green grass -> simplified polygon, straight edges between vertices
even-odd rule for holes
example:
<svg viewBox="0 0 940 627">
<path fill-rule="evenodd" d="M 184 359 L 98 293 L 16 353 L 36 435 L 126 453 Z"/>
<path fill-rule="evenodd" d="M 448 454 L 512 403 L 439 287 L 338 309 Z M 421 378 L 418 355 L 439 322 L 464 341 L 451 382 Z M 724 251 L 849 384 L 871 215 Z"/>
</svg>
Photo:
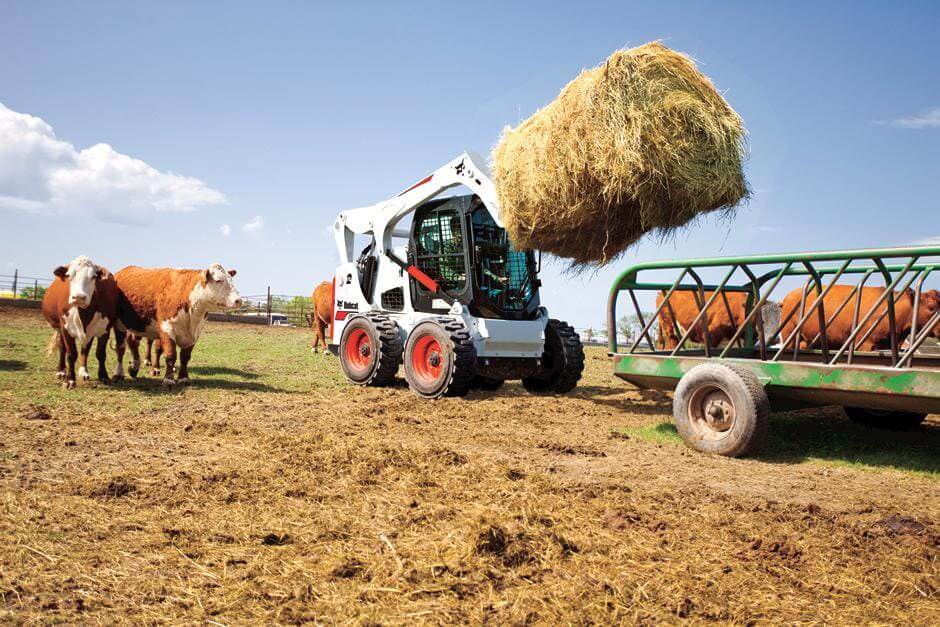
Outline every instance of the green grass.
<svg viewBox="0 0 940 627">
<path fill-rule="evenodd" d="M 772 415 L 767 442 L 755 458 L 766 462 L 788 464 L 810 462 L 872 470 L 888 468 L 940 480 L 940 427 L 935 423 L 926 423 L 918 429 L 907 432 L 884 431 L 854 424 L 836 408 L 826 408 Z M 615 438 L 627 436 L 659 444 L 685 446 L 672 421 L 633 427 L 616 428 L 612 434 Z"/>
<path fill-rule="evenodd" d="M 52 330 L 37 316 L 0 312 L 0 398 L 8 407 L 19 408 L 29 405 L 44 405 L 73 411 L 138 412 L 172 406 L 179 394 L 210 403 L 254 392 L 297 394 L 343 385 L 335 358 L 312 354 L 309 349 L 310 334 L 301 329 L 258 329 L 245 325 L 211 323 L 194 350 L 190 366 L 191 385 L 179 387 L 169 392 L 161 387 L 162 377 L 153 377 L 142 367 L 140 378 L 105 387 L 96 381 L 97 361 L 92 353 L 89 357 L 90 382 L 79 381 L 76 390 L 64 390 L 55 380 L 57 355 L 46 355 L 46 349 Z M 116 363 L 114 351 L 109 348 L 107 362 L 108 373 L 114 375 Z M 130 363 L 129 352 L 125 358 L 125 369 Z"/>
</svg>

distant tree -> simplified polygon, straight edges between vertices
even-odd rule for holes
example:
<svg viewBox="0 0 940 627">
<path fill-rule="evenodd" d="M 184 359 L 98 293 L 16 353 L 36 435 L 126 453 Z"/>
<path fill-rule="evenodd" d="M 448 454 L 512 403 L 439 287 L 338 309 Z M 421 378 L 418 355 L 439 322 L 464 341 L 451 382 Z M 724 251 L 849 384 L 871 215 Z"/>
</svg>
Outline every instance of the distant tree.
<svg viewBox="0 0 940 627">
<path fill-rule="evenodd" d="M 40 300 L 43 298 L 47 288 L 44 286 L 32 285 L 34 286 L 27 286 L 20 290 L 20 298 L 31 300 Z"/>
<path fill-rule="evenodd" d="M 594 340 L 595 334 L 593 327 L 590 327 L 586 329 L 585 333 L 586 339 L 588 342 L 592 342 Z"/>
</svg>

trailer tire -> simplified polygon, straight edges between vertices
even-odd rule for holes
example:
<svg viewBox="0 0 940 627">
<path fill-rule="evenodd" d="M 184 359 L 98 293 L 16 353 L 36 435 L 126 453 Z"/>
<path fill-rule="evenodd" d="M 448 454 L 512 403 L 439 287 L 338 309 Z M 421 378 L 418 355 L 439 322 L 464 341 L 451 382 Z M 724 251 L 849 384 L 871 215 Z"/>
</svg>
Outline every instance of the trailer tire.
<svg viewBox="0 0 940 627">
<path fill-rule="evenodd" d="M 464 396 L 469 391 L 476 372 L 476 351 L 470 334 L 462 320 L 445 317 L 420 322 L 411 331 L 405 345 L 405 377 L 413 393 L 422 398 L 434 399 L 446 396 Z"/>
<path fill-rule="evenodd" d="M 868 427 L 896 431 L 905 431 L 915 429 L 925 420 L 927 414 L 923 413 L 890 410 L 884 411 L 853 407 L 843 407 L 844 411 L 853 422 Z"/>
<path fill-rule="evenodd" d="M 542 366 L 536 374 L 521 379 L 526 390 L 533 393 L 549 393 L 564 394 L 574 389 L 582 375 L 584 364 L 584 351 L 577 332 L 566 322 L 549 318 L 545 328 L 545 344 L 542 357 Z"/>
<path fill-rule="evenodd" d="M 372 386 L 387 386 L 393 382 L 401 361 L 402 353 L 402 343 L 398 324 L 383 314 L 370 313 L 353 317 L 344 327 L 338 350 L 342 371 L 349 381 L 357 385 Z"/>
<path fill-rule="evenodd" d="M 766 392 L 752 371 L 744 367 L 726 363 L 703 363 L 693 368 L 682 377 L 675 391 L 673 405 L 673 412 L 678 432 L 687 445 L 702 452 L 732 457 L 746 456 L 757 450 L 766 436 L 769 421 L 770 407 Z"/>
</svg>

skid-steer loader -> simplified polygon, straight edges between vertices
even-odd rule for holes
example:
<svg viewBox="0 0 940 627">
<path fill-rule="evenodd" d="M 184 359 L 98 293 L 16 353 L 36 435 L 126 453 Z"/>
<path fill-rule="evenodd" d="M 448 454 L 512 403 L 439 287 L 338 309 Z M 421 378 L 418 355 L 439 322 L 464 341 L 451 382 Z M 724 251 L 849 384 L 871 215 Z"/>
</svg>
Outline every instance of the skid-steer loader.
<svg viewBox="0 0 940 627">
<path fill-rule="evenodd" d="M 479 156 L 465 153 L 392 198 L 368 207 L 341 212 L 333 225 L 341 262 L 334 275 L 334 308 L 330 347 L 339 357 L 344 374 L 353 384 L 379 386 L 390 385 L 403 362 L 405 377 L 412 391 L 420 397 L 463 396 L 472 388 L 495 390 L 507 379 L 521 379 L 525 388 L 536 393 L 566 393 L 574 388 L 581 376 L 585 358 L 579 336 L 569 324 L 551 318 L 539 302 L 538 260 L 533 252 L 514 249 L 502 225 L 494 186 Z M 456 187 L 465 187 L 463 196 L 452 194 Z M 366 244 L 357 256 L 354 248 Z"/>
</svg>

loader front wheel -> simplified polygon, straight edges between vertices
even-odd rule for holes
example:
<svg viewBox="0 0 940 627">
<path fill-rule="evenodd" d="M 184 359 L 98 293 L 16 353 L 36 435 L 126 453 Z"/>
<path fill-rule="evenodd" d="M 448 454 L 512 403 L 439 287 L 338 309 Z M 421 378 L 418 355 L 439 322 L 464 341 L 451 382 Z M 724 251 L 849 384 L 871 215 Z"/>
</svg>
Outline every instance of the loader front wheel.
<svg viewBox="0 0 940 627">
<path fill-rule="evenodd" d="M 565 322 L 550 318 L 545 329 L 545 343 L 539 371 L 533 375 L 522 379 L 523 386 L 531 393 L 553 393 L 562 394 L 571 391 L 580 379 L 584 368 L 584 351 L 577 332 Z"/>
<path fill-rule="evenodd" d="M 419 397 L 433 399 L 445 396 L 464 396 L 469 390 L 475 373 L 476 359 L 475 349 L 470 335 L 462 321 L 450 318 L 439 318 L 422 322 L 415 326 L 407 339 L 405 347 L 405 376 L 411 390 Z"/>
<path fill-rule="evenodd" d="M 397 324 L 387 317 L 379 314 L 369 314 L 354 317 L 346 325 L 342 334 L 338 351 L 343 372 L 349 381 L 358 385 L 381 386 L 389 385 L 393 381 L 401 360 L 402 344 Z"/>
</svg>

